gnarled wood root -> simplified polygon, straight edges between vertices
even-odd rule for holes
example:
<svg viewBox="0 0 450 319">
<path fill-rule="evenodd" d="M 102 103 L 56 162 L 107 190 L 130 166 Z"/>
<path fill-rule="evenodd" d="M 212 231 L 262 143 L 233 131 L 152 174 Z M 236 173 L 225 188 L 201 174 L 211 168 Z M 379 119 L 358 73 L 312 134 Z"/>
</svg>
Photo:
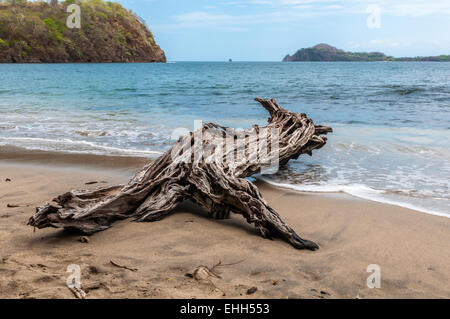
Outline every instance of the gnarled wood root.
<svg viewBox="0 0 450 319">
<path fill-rule="evenodd" d="M 283 164 L 304 154 L 312 155 L 312 150 L 322 148 L 326 143 L 326 139 L 323 135 L 333 131 L 330 127 L 316 125 L 304 114 L 291 113 L 279 106 L 275 100 L 256 99 L 270 114 L 268 125 L 264 127 L 255 126 L 251 129 L 241 132 L 209 123 L 204 124 L 202 128 L 184 136 L 168 151 L 154 162 L 147 165 L 125 185 L 106 188 L 93 191 L 72 191 L 53 199 L 59 206 L 47 205 L 37 208 L 36 212 L 29 220 L 28 224 L 40 229 L 47 227 L 74 229 L 90 234 L 107 229 L 117 220 L 131 218 L 139 222 L 150 222 L 162 219 L 184 200 L 191 200 L 208 211 L 211 218 L 228 218 L 231 213 L 239 214 L 258 229 L 263 237 L 279 236 L 296 248 L 315 250 L 319 247 L 313 242 L 300 238 L 266 202 L 255 185 L 244 178 L 259 172 L 275 159 L 277 163 Z M 261 153 L 262 143 L 269 141 L 275 137 L 278 142 L 277 149 L 272 144 Z"/>
</svg>

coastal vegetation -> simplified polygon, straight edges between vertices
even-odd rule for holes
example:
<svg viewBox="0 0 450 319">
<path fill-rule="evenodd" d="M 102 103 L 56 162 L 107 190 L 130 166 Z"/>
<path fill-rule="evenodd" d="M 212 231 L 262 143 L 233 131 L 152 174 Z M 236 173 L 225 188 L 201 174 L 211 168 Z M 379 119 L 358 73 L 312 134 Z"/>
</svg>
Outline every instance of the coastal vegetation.
<svg viewBox="0 0 450 319">
<path fill-rule="evenodd" d="M 368 62 L 383 61 L 387 62 L 398 61 L 404 62 L 411 61 L 420 61 L 443 62 L 450 62 L 450 55 L 445 55 L 425 57 L 403 57 L 397 58 L 383 54 L 385 53 L 377 52 L 350 52 L 338 49 L 327 44 L 319 44 L 310 48 L 304 48 L 299 50 L 293 55 L 287 55 L 282 62 L 319 61 L 359 61 Z"/>
<path fill-rule="evenodd" d="M 124 8 L 119 3 L 100 0 L 67 0 L 58 4 L 58 0 L 53 0 L 49 3 L 44 1 L 29 2 L 25 0 L 6 0 L 0 7 L 0 62 L 5 63 L 18 62 L 22 63 L 57 62 L 165 62 L 166 58 L 164 53 L 155 41 L 144 21 L 131 11 Z M 70 28 L 66 22 L 71 14 L 67 9 L 68 5 L 77 4 L 80 8 L 80 27 Z"/>
</svg>

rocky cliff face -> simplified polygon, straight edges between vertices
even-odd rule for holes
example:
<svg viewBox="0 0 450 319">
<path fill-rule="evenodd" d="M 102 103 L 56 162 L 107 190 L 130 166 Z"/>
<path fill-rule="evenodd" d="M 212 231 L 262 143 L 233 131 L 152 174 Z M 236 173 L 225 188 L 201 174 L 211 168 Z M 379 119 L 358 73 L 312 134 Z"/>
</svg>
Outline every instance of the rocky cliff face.
<svg viewBox="0 0 450 319">
<path fill-rule="evenodd" d="M 152 34 L 140 18 L 117 3 L 100 0 L 86 0 L 80 1 L 68 0 L 64 2 L 49 4 L 45 2 L 30 2 L 16 0 L 14 4 L 0 4 L 0 63 L 53 63 L 76 62 L 166 62 L 165 53 L 156 43 Z M 67 6 L 73 3 L 79 4 L 81 11 L 81 28 L 69 28 L 65 22 L 71 13 L 67 13 Z"/>
</svg>

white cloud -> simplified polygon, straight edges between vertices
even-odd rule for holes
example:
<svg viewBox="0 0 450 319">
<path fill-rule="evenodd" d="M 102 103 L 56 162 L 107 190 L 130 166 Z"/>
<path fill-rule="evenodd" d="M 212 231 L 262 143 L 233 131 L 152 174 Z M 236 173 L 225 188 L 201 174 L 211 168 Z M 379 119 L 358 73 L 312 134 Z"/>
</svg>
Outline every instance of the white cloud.
<svg viewBox="0 0 450 319">
<path fill-rule="evenodd" d="M 401 44 L 397 41 L 387 40 L 377 39 L 373 39 L 375 40 L 370 40 L 369 43 L 372 46 L 379 47 L 377 46 L 390 47 L 397 47 Z"/>
<path fill-rule="evenodd" d="M 241 4 L 252 5 L 263 5 L 281 8 L 287 8 L 298 7 L 300 5 L 309 5 L 310 9 L 329 11 L 326 9 L 337 9 L 341 12 L 354 13 L 364 13 L 364 12 L 369 4 L 376 4 L 383 8 L 383 13 L 401 16 L 414 16 L 412 17 L 434 14 L 450 14 L 450 1 L 448 0 L 390 0 L 242 0 L 240 1 L 233 1 L 223 2 L 224 4 L 233 5 Z"/>
<path fill-rule="evenodd" d="M 443 43 L 439 40 L 435 39 L 419 39 L 421 40 L 413 39 L 402 39 L 398 40 L 394 39 L 373 39 L 363 42 L 351 42 L 348 44 L 348 48 L 353 51 L 359 50 L 364 51 L 381 51 L 393 49 L 398 48 L 410 48 L 419 46 L 426 47 L 434 47 L 438 48 L 442 46 Z"/>
<path fill-rule="evenodd" d="M 366 15 L 368 6 L 375 4 L 380 7 L 382 15 L 418 17 L 433 14 L 443 14 L 450 15 L 450 0 L 411 0 L 407 1 L 401 0 L 234 0 L 232 1 L 225 1 L 215 5 L 214 8 L 205 7 L 203 11 L 197 11 L 181 14 L 174 16 L 174 23 L 167 25 L 153 26 L 160 29 L 177 29 L 203 27 L 212 27 L 225 30 L 236 31 L 242 31 L 244 26 L 263 24 L 267 25 L 271 24 L 271 27 L 280 27 L 274 24 L 285 24 L 316 16 L 327 15 L 357 14 Z M 251 13 L 247 14 L 225 13 L 212 13 L 207 11 L 213 10 L 217 12 L 221 7 L 223 11 L 230 12 L 231 7 L 242 7 L 249 6 L 246 11 Z"/>
<path fill-rule="evenodd" d="M 226 22 L 232 20 L 233 16 L 232 15 L 222 14 L 212 14 L 205 12 L 192 12 L 190 13 L 182 14 L 175 17 L 176 20 L 182 23 L 202 24 L 206 23 L 207 25 L 209 22 L 220 23 L 224 21 Z"/>
<path fill-rule="evenodd" d="M 318 14 L 308 11 L 295 10 L 285 11 L 280 10 L 267 13 L 253 14 L 242 14 L 238 15 L 209 13 L 205 11 L 198 11 L 181 14 L 174 16 L 175 23 L 173 24 L 161 26 L 154 26 L 154 28 L 165 29 L 177 29 L 203 27 L 214 27 L 225 30 L 236 31 L 243 31 L 242 27 L 250 25 L 261 24 L 267 25 L 273 23 L 283 23 L 295 21 L 313 16 Z"/>
</svg>

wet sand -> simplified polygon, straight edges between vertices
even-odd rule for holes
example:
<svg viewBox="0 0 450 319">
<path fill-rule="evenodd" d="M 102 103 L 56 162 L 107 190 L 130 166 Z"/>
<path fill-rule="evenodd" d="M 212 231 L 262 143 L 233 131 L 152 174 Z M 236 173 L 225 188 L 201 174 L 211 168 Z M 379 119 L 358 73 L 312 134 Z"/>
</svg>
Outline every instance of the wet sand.
<svg viewBox="0 0 450 319">
<path fill-rule="evenodd" d="M 25 224 L 36 207 L 71 189 L 87 189 L 125 183 L 146 160 L 141 158 L 121 158 L 12 150 L 2 149 L 0 156 L 0 298 L 75 298 L 66 285 L 67 267 L 72 264 L 80 265 L 82 289 L 87 292 L 87 298 L 373 298 L 450 298 L 450 219 L 426 214 L 398 207 L 358 199 L 342 194 L 310 194 L 275 188 L 263 183 L 258 184 L 268 203 L 302 236 L 318 243 L 321 249 L 315 252 L 296 250 L 282 240 L 264 240 L 242 217 L 234 215 L 228 220 L 220 221 L 208 219 L 207 214 L 192 203 L 183 203 L 169 218 L 153 223 L 137 223 L 127 220 L 115 223 L 111 229 L 90 236 L 88 243 L 79 242 L 80 234 L 56 229 L 34 230 Z M 221 277 L 198 281 L 184 275 L 202 264 L 209 267 L 220 261 L 230 265 L 217 268 Z M 378 264 L 381 269 L 381 288 L 369 289 L 366 284 L 369 264 Z M 118 264 L 138 270 L 133 271 L 113 266 L 111 260 Z M 257 286 L 257 292 L 247 296 L 247 289 Z M 90 185 L 84 184 L 93 181 L 100 183 Z"/>
</svg>

